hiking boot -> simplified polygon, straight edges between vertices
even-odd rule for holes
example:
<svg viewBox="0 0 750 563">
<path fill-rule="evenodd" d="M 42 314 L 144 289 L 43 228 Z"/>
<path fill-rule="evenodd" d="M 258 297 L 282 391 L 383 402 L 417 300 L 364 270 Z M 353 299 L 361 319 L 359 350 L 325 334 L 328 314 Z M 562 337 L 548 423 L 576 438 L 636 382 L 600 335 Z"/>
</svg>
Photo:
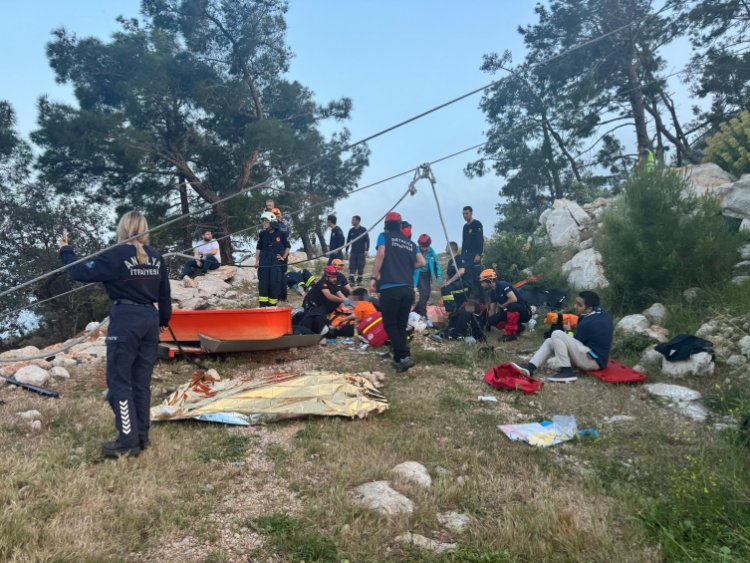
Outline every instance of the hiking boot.
<svg viewBox="0 0 750 563">
<path fill-rule="evenodd" d="M 394 368 L 397 373 L 401 373 L 405 372 L 409 369 L 415 365 L 413 361 L 410 356 L 406 356 L 398 362 Z"/>
<path fill-rule="evenodd" d="M 519 364 L 511 361 L 511 365 L 517 370 L 529 377 L 533 376 L 534 370 L 535 372 L 536 367 L 533 363 L 529 363 Z"/>
<path fill-rule="evenodd" d="M 128 446 L 123 444 L 116 440 L 110 442 L 104 443 L 102 447 L 102 456 L 107 457 L 116 458 L 124 456 L 132 457 L 136 457 L 141 453 L 142 449 L 140 446 Z"/>
<path fill-rule="evenodd" d="M 557 373 L 549 377 L 548 381 L 554 382 L 558 382 L 567 383 L 576 381 L 578 378 L 570 367 L 565 367 L 560 369 Z"/>
</svg>

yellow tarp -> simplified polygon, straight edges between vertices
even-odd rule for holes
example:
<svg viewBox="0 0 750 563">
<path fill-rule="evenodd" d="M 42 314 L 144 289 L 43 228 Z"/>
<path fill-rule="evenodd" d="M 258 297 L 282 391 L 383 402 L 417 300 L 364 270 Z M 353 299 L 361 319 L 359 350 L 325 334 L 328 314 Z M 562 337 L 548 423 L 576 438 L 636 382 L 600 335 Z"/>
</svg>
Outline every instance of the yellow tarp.
<svg viewBox="0 0 750 563">
<path fill-rule="evenodd" d="M 196 372 L 190 382 L 181 386 L 161 404 L 151 409 L 151 419 L 155 421 L 194 418 L 224 422 L 233 422 L 222 419 L 222 415 L 242 414 L 247 423 L 258 423 L 311 415 L 324 416 L 364 417 L 371 412 L 384 412 L 388 407 L 387 399 L 365 375 L 319 371 L 311 371 L 300 374 L 281 373 L 262 378 L 242 377 L 236 379 L 216 381 L 200 372 Z"/>
</svg>

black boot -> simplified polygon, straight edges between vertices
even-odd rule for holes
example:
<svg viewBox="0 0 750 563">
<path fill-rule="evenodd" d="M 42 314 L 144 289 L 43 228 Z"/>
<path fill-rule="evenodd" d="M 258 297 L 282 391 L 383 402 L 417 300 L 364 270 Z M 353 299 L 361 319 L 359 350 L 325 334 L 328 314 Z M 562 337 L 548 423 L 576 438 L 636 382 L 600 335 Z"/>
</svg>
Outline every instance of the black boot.
<svg viewBox="0 0 750 563">
<path fill-rule="evenodd" d="M 136 457 L 141 453 L 142 449 L 140 446 L 128 446 L 123 444 L 116 440 L 114 441 L 104 443 L 102 447 L 102 455 L 105 457 L 117 458 L 123 456 Z"/>
</svg>

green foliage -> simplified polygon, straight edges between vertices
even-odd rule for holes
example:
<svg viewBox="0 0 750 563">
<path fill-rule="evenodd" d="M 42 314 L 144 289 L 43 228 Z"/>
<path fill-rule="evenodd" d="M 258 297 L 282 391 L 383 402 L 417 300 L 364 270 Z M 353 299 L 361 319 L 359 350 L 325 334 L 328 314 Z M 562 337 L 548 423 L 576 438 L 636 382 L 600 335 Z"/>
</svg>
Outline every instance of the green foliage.
<svg viewBox="0 0 750 563">
<path fill-rule="evenodd" d="M 494 268 L 500 277 L 511 280 L 521 277 L 520 271 L 533 266 L 541 258 L 549 253 L 551 249 L 548 243 L 529 236 L 502 232 L 496 234 L 486 242 L 483 257 L 483 263 L 488 267 Z"/>
<path fill-rule="evenodd" d="M 294 561 L 339 562 L 338 551 L 334 542 L 319 532 L 312 523 L 286 514 L 275 514 L 271 516 L 260 518 L 257 522 L 260 529 L 269 536 L 276 552 L 288 554 Z"/>
<path fill-rule="evenodd" d="M 719 287 L 729 279 L 742 239 L 741 234 L 731 231 L 720 213 L 718 202 L 709 196 L 697 197 L 689 190 L 685 178 L 672 171 L 660 167 L 652 173 L 637 169 L 624 186 L 624 197 L 615 207 L 606 213 L 597 247 L 601 250 L 605 269 L 611 285 L 610 295 L 616 296 L 617 301 L 612 303 L 613 308 L 623 310 L 644 307 L 671 294 L 692 286 Z"/>
<path fill-rule="evenodd" d="M 633 334 L 621 335 L 619 334 L 613 341 L 610 355 L 623 362 L 629 362 L 638 359 L 643 351 L 648 347 L 652 346 L 657 343 L 647 336 L 642 334 Z"/>
<path fill-rule="evenodd" d="M 750 111 L 743 111 L 740 116 L 720 125 L 720 131 L 708 139 L 705 155 L 705 161 L 714 163 L 737 176 L 750 173 Z"/>
</svg>

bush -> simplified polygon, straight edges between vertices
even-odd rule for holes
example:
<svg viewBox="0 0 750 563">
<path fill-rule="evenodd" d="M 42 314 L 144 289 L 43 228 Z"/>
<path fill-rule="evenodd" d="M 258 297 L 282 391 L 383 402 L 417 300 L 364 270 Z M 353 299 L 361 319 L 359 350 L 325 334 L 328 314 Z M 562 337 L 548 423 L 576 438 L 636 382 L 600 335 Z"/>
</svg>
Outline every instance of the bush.
<svg viewBox="0 0 750 563">
<path fill-rule="evenodd" d="M 537 261 L 548 253 L 550 249 L 548 244 L 537 241 L 532 237 L 528 237 L 524 235 L 503 232 L 495 234 L 485 245 L 483 260 L 484 267 L 493 267 L 502 278 L 509 279 L 514 279 L 522 277 L 521 271 L 534 265 Z"/>
<path fill-rule="evenodd" d="M 597 247 L 601 250 L 604 267 L 611 285 L 610 295 L 617 297 L 613 307 L 623 310 L 638 309 L 692 286 L 716 287 L 728 281 L 743 237 L 731 230 L 720 212 L 718 201 L 710 195 L 698 197 L 690 190 L 684 177 L 671 170 L 659 167 L 653 173 L 637 169 L 625 184 L 621 201 L 605 215 Z"/>
<path fill-rule="evenodd" d="M 750 173 L 750 112 L 744 111 L 739 116 L 720 125 L 720 132 L 708 139 L 706 152 L 705 161 L 715 163 L 739 177 L 744 174 Z"/>
</svg>

